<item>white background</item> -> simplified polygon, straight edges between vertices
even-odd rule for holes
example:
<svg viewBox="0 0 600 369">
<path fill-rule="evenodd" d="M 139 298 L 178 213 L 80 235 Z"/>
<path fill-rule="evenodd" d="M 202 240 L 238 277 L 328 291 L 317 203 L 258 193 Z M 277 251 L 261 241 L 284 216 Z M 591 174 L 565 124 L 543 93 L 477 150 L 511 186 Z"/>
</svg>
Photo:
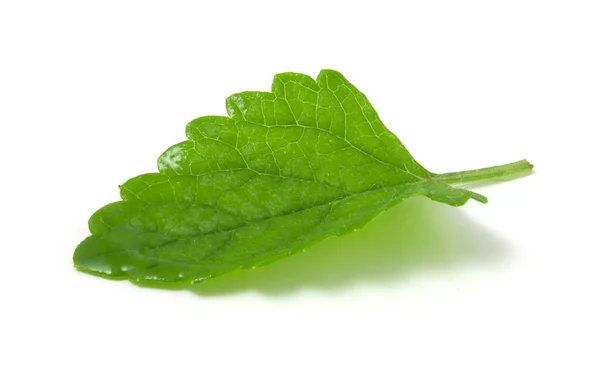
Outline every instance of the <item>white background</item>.
<svg viewBox="0 0 600 369">
<path fill-rule="evenodd" d="M 598 125 L 600 121 L 600 4 L 596 1 L 317 1 L 236 1 L 154 2 L 2 1 L 0 8 L 0 135 L 1 172 L 0 367 L 175 368 L 179 367 L 358 368 L 596 368 L 600 367 L 600 244 L 598 234 Z M 337 69 L 368 96 L 384 122 L 428 169 L 439 172 L 478 168 L 526 158 L 537 166 L 533 176 L 477 189 L 491 200 L 486 206 L 472 201 L 460 209 L 414 198 L 381 216 L 358 233 L 322 243 L 311 251 L 261 269 L 224 276 L 189 290 L 165 290 L 139 287 L 75 272 L 70 258 L 75 247 L 87 235 L 86 220 L 99 207 L 118 198 L 118 184 L 135 175 L 155 170 L 155 159 L 168 146 L 184 139 L 185 123 L 204 114 L 225 114 L 224 98 L 242 90 L 268 90 L 274 73 L 294 70 L 315 76 L 321 68 Z"/>
</svg>

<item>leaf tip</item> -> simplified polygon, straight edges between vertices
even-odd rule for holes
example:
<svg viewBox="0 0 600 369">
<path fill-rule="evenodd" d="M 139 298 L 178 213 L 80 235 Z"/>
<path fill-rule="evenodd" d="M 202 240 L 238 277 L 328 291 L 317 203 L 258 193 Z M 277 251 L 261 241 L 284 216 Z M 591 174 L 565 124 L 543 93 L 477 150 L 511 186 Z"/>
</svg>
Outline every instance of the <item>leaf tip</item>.
<svg viewBox="0 0 600 369">
<path fill-rule="evenodd" d="M 483 204 L 487 204 L 488 202 L 488 198 L 480 194 L 473 192 L 471 196 L 471 198 Z"/>
</svg>

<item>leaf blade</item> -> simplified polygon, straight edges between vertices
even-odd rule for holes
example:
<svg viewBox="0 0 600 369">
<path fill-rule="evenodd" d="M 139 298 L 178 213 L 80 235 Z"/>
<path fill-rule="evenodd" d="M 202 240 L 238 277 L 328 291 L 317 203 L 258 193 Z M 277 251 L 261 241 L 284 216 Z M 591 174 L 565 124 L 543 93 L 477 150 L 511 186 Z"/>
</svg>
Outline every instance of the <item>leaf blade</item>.
<svg viewBox="0 0 600 369">
<path fill-rule="evenodd" d="M 338 236 L 360 228 L 378 214 L 410 197 L 420 195 L 454 206 L 462 205 L 471 198 L 486 203 L 485 197 L 467 190 L 450 187 L 417 163 L 398 139 L 385 127 L 364 95 L 337 72 L 324 69 L 316 79 L 295 72 L 275 75 L 271 92 L 245 92 L 232 95 L 225 101 L 229 117 L 209 116 L 197 118 L 186 125 L 187 140 L 171 146 L 157 159 L 158 173 L 148 173 L 132 178 L 121 186 L 122 200 L 99 209 L 89 220 L 91 235 L 78 246 L 74 254 L 74 264 L 78 269 L 99 275 L 140 281 L 195 282 L 237 269 L 260 266 L 304 250 L 327 237 Z"/>
</svg>

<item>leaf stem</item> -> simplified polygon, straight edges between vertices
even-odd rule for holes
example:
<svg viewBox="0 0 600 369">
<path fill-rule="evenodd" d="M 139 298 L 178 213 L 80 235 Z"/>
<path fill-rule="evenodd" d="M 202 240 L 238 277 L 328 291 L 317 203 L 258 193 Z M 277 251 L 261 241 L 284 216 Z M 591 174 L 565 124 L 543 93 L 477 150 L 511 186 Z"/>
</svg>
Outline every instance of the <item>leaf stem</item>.
<svg viewBox="0 0 600 369">
<path fill-rule="evenodd" d="M 489 180 L 497 180 L 508 179 L 512 177 L 528 174 L 532 171 L 533 165 L 526 160 L 521 160 L 519 161 L 498 166 L 483 168 L 479 169 L 438 174 L 434 175 L 433 178 L 448 184 L 459 184 Z"/>
</svg>

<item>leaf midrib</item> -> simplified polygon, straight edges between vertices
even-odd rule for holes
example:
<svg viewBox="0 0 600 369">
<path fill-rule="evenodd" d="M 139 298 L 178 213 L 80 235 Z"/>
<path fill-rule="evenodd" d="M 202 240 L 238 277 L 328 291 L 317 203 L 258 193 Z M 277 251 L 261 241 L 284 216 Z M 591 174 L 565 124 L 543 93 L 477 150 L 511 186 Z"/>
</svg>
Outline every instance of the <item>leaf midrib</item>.
<svg viewBox="0 0 600 369">
<path fill-rule="evenodd" d="M 308 207 L 276 215 L 276 216 L 265 218 L 250 222 L 245 221 L 241 224 L 228 229 L 212 231 L 183 238 L 175 238 L 162 244 L 157 245 L 150 247 L 136 247 L 132 248 L 115 250 L 101 254 L 95 257 L 96 258 L 103 256 L 133 251 L 138 251 L 142 249 L 148 249 L 150 250 L 162 247 L 169 244 L 182 241 L 184 242 L 191 239 L 199 237 L 205 237 L 221 233 L 231 232 L 241 228 L 249 226 L 252 223 L 258 223 L 267 221 L 272 219 L 291 215 L 302 212 L 311 210 L 321 206 L 330 205 L 331 209 L 320 223 L 324 221 L 331 212 L 332 208 L 337 204 L 355 197 L 367 194 L 373 192 L 380 191 L 394 187 L 411 186 L 415 186 L 427 182 L 427 180 L 420 182 L 415 182 L 403 184 L 399 184 L 387 186 L 365 191 L 340 198 L 333 201 L 328 201 Z M 165 260 L 171 262 L 182 263 L 186 265 L 190 265 L 197 266 L 202 265 L 197 263 L 177 261 L 158 256 L 143 256 L 150 258 L 155 258 L 159 260 Z M 171 236 L 168 232 L 150 232 L 153 233 Z M 145 231 L 135 227 L 136 230 Z M 129 225 L 125 225 L 125 227 L 132 227 Z M 170 204 L 168 203 L 157 203 L 160 204 Z M 110 229 L 117 228 L 111 226 Z M 385 203 L 388 204 L 389 200 Z M 105 233 L 105 231 L 99 233 Z"/>
</svg>

